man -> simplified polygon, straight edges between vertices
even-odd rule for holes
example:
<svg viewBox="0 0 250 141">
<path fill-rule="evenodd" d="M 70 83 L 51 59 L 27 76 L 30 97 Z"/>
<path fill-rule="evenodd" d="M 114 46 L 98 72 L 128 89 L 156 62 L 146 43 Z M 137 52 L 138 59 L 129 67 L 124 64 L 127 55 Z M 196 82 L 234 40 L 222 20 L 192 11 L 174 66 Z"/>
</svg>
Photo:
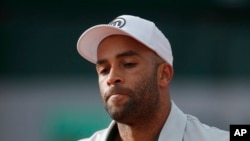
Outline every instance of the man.
<svg viewBox="0 0 250 141">
<path fill-rule="evenodd" d="M 107 129 L 102 130 L 95 133 L 89 138 L 80 140 L 81 141 L 171 141 L 229 141 L 229 132 L 212 127 L 200 123 L 198 119 L 190 115 L 184 114 L 175 104 L 170 97 L 169 85 L 173 76 L 173 60 L 171 48 L 169 41 L 155 25 L 153 22 L 137 17 L 129 15 L 121 15 L 108 24 L 99 25 L 92 27 L 84 32 L 79 39 L 77 45 L 78 52 L 86 59 L 96 65 L 101 95 L 103 102 L 105 108 L 113 120 Z"/>
</svg>

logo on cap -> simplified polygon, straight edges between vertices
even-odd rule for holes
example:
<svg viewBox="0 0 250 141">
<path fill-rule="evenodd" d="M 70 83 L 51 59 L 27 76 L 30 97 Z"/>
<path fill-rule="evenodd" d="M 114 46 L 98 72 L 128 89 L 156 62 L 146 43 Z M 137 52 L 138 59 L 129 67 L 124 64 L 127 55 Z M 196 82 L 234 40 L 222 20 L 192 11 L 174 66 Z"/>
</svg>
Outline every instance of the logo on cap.
<svg viewBox="0 0 250 141">
<path fill-rule="evenodd" d="M 125 19 L 120 17 L 119 19 L 119 17 L 115 19 L 108 24 L 116 27 L 121 28 L 126 24 L 126 20 Z"/>
</svg>

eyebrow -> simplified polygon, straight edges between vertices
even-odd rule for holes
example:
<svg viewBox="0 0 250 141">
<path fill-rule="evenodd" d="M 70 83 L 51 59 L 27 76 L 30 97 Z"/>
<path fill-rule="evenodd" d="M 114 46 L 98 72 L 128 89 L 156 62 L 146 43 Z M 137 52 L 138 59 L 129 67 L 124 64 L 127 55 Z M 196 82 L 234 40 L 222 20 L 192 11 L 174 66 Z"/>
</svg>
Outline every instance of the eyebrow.
<svg viewBox="0 0 250 141">
<path fill-rule="evenodd" d="M 137 56 L 141 58 L 142 56 L 136 52 L 134 51 L 128 50 L 130 51 L 123 52 L 116 55 L 116 57 L 117 59 L 125 57 L 133 56 Z M 106 63 L 108 60 L 106 59 L 101 59 L 99 60 L 98 60 L 96 64 L 99 65 Z"/>
</svg>

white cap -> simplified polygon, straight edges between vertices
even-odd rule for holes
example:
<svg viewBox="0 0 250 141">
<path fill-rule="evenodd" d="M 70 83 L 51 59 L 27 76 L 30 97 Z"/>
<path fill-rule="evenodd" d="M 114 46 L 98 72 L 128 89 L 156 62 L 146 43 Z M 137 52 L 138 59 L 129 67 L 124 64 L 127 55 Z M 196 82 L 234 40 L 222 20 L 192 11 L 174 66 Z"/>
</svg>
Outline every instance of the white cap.
<svg viewBox="0 0 250 141">
<path fill-rule="evenodd" d="M 93 63 L 97 63 L 97 49 L 101 41 L 105 38 L 111 35 L 124 35 L 129 36 L 140 42 L 149 48 L 157 53 L 158 55 L 172 66 L 173 64 L 173 58 L 170 44 L 168 40 L 164 35 L 156 26 L 153 22 L 143 19 L 139 17 L 128 15 L 123 15 L 118 17 L 112 21 L 108 24 L 103 24 L 94 26 L 86 30 L 80 37 L 77 43 L 77 49 L 80 55 L 89 61 Z"/>
</svg>

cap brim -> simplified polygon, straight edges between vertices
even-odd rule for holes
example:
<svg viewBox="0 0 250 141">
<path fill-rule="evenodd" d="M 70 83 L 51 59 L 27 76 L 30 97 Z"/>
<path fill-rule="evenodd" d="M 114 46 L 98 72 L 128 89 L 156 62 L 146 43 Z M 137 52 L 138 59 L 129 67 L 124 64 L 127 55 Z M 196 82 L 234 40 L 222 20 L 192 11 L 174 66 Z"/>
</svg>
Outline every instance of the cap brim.
<svg viewBox="0 0 250 141">
<path fill-rule="evenodd" d="M 111 35 L 125 35 L 133 37 L 128 33 L 119 28 L 113 26 L 107 25 L 97 25 L 85 31 L 80 37 L 77 43 L 77 49 L 80 55 L 82 56 L 89 61 L 93 63 L 96 63 L 97 61 L 97 49 L 101 41 L 105 38 Z"/>
</svg>

